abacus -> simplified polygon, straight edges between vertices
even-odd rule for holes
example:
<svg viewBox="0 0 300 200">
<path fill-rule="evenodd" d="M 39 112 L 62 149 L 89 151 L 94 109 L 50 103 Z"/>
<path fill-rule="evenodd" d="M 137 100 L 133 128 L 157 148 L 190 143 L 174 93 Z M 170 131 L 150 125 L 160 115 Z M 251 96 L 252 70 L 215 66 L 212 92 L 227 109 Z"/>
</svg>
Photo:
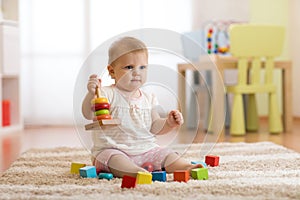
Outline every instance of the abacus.
<svg viewBox="0 0 300 200">
<path fill-rule="evenodd" d="M 110 106 L 109 102 L 107 98 L 102 96 L 100 90 L 97 86 L 96 91 L 96 98 L 92 99 L 91 102 L 91 110 L 94 112 L 93 123 L 92 123 L 85 125 L 85 129 L 88 130 L 99 130 L 100 128 L 100 126 L 115 125 L 119 125 L 120 124 L 120 120 L 118 119 L 113 119 L 111 115 L 110 114 Z"/>
</svg>

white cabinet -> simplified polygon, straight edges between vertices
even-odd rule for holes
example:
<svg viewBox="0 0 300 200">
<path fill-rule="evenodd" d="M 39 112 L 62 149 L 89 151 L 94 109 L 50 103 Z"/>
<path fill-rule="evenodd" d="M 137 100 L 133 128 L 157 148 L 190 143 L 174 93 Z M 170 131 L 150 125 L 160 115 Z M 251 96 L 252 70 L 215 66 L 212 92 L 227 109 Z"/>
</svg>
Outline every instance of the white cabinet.
<svg viewBox="0 0 300 200">
<path fill-rule="evenodd" d="M 19 130 L 23 129 L 23 123 L 21 109 L 21 101 L 20 94 L 21 96 L 20 85 L 20 49 L 19 32 L 18 23 L 13 21 L 4 21 L 6 20 L 0 22 L 0 98 L 1 102 L 0 109 L 0 134 Z M 10 125 L 3 125 L 3 120 L 7 119 L 7 117 L 3 117 L 3 113 L 7 113 L 8 110 L 3 109 L 3 101 L 9 102 L 9 117 Z"/>
</svg>

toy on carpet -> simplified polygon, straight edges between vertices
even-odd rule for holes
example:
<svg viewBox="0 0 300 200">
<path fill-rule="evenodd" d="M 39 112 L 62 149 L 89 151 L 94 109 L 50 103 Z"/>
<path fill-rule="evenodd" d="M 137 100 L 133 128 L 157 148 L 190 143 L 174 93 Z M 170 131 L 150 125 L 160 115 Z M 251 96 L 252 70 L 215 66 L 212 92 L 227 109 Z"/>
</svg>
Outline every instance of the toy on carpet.
<svg viewBox="0 0 300 200">
<path fill-rule="evenodd" d="M 86 166 L 84 167 L 79 169 L 80 175 L 81 177 L 88 178 L 95 178 L 97 177 L 96 168 L 95 166 Z"/>
<path fill-rule="evenodd" d="M 190 178 L 190 174 L 188 170 L 176 170 L 176 172 L 175 170 L 173 174 L 174 176 L 174 181 L 183 182 L 187 182 Z"/>
<path fill-rule="evenodd" d="M 79 169 L 86 166 L 87 165 L 83 163 L 79 163 L 73 162 L 71 164 L 71 169 L 70 170 L 71 174 L 80 174 L 79 171 Z"/>
<path fill-rule="evenodd" d="M 137 184 L 151 184 L 152 182 L 152 174 L 148 172 L 138 172 L 137 177 Z"/>
<path fill-rule="evenodd" d="M 214 167 L 219 165 L 219 156 L 210 155 L 206 155 L 208 156 L 205 156 L 205 163 L 210 166 Z"/>
<path fill-rule="evenodd" d="M 99 173 L 98 176 L 99 179 L 104 179 L 109 180 L 113 179 L 113 174 L 109 173 Z"/>
<path fill-rule="evenodd" d="M 122 188 L 135 188 L 136 186 L 137 178 L 135 177 L 124 175 L 122 179 L 121 189 Z"/>
<path fill-rule="evenodd" d="M 154 171 L 156 172 L 152 172 L 152 181 L 155 181 L 166 182 L 167 178 L 166 177 L 166 171 Z"/>
<path fill-rule="evenodd" d="M 193 179 L 202 180 L 207 180 L 208 178 L 208 169 L 206 168 L 195 168 L 197 169 L 192 169 L 191 171 L 191 175 Z"/>
<path fill-rule="evenodd" d="M 118 119 L 113 119 L 111 115 L 110 114 L 110 105 L 108 99 L 105 97 L 101 97 L 101 93 L 99 88 L 97 86 L 96 91 L 96 98 L 92 99 L 91 104 L 91 109 L 94 113 L 93 123 L 92 123 L 85 125 L 85 129 L 88 130 L 99 130 L 100 128 L 100 126 L 111 125 L 116 125 L 120 124 L 120 120 Z"/>
</svg>

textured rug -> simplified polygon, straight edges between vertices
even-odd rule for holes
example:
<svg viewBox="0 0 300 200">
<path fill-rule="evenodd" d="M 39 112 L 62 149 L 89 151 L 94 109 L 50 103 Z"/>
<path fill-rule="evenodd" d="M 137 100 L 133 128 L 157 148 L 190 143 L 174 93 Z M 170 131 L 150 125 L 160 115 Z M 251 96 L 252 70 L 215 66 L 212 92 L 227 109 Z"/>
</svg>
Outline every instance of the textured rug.
<svg viewBox="0 0 300 200">
<path fill-rule="evenodd" d="M 150 185 L 137 185 L 137 187 L 132 189 L 121 189 L 121 179 L 105 180 L 80 178 L 79 176 L 70 174 L 70 163 L 77 161 L 90 164 L 88 152 L 84 149 L 74 148 L 34 149 L 28 151 L 22 154 L 13 164 L 0 178 L 0 199 L 117 199 L 152 199 L 219 199 L 247 199 L 251 200 L 260 199 L 300 199 L 300 154 L 275 144 L 268 142 L 263 142 L 259 143 L 222 143 L 216 144 L 211 153 L 220 156 L 220 165 L 217 167 L 209 167 L 209 180 L 197 181 L 199 180 L 191 180 L 186 183 L 172 182 L 172 174 L 168 174 L 168 182 L 155 182 Z M 199 150 L 205 145 L 193 144 L 189 150 L 183 156 L 189 160 L 198 160 Z M 181 149 L 186 147 L 183 145 L 177 145 L 176 148 Z"/>
</svg>

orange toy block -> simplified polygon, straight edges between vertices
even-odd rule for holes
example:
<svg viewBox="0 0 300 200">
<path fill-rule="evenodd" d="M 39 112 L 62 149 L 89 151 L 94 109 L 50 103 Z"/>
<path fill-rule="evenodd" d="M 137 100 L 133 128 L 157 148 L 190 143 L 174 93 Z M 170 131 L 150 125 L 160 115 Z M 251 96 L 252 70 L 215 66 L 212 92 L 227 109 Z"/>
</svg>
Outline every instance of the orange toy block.
<svg viewBox="0 0 300 200">
<path fill-rule="evenodd" d="M 152 182 L 152 174 L 148 172 L 138 172 L 137 177 L 137 184 L 151 184 Z"/>
<path fill-rule="evenodd" d="M 72 162 L 71 165 L 71 169 L 70 170 L 71 174 L 79 174 L 79 172 L 80 174 L 79 169 L 85 167 L 86 165 L 87 164 L 79 163 Z"/>
<path fill-rule="evenodd" d="M 183 182 L 187 182 L 189 180 L 190 176 L 190 175 L 189 171 L 185 170 L 177 170 L 173 173 L 174 177 L 174 181 Z"/>
<path fill-rule="evenodd" d="M 210 166 L 215 167 L 213 166 L 218 166 L 219 164 L 219 156 L 210 155 L 206 155 L 208 156 L 205 156 L 205 163 Z"/>
<path fill-rule="evenodd" d="M 136 186 L 137 179 L 135 177 L 131 177 L 131 176 L 124 175 L 122 181 L 121 188 L 135 188 Z"/>
</svg>

